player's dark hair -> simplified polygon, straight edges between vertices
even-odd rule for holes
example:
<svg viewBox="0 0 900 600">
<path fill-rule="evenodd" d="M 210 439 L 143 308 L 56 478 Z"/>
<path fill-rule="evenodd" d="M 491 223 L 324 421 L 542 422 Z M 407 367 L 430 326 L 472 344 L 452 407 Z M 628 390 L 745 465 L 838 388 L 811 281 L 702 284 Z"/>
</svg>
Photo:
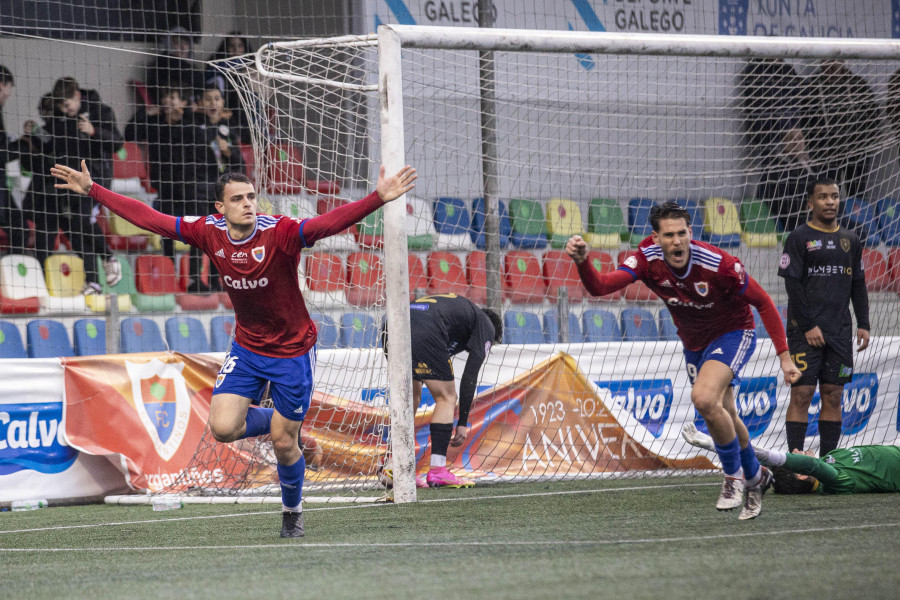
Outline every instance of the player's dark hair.
<svg viewBox="0 0 900 600">
<path fill-rule="evenodd" d="M 503 325 L 502 320 L 498 314 L 494 310 L 487 308 L 483 308 L 482 310 L 489 318 L 495 330 L 495 333 L 493 343 L 498 344 L 502 342 L 503 334 Z"/>
<path fill-rule="evenodd" d="M 66 77 L 56 80 L 51 91 L 52 96 L 57 103 L 72 98 L 79 89 L 77 81 L 71 77 Z"/>
<path fill-rule="evenodd" d="M 224 190 L 227 184 L 233 182 L 247 183 L 248 184 L 253 185 L 252 181 L 249 177 L 242 173 L 234 172 L 226 172 L 219 176 L 215 184 L 215 197 L 217 202 L 222 202 L 224 198 Z"/>
<path fill-rule="evenodd" d="M 774 467 L 772 471 L 775 478 L 773 485 L 773 489 L 774 493 L 787 495 L 800 494 L 809 494 L 813 492 L 814 484 L 813 480 L 809 479 L 799 479 L 796 474 L 784 467 Z"/>
<path fill-rule="evenodd" d="M 836 180 L 832 177 L 825 175 L 818 175 L 820 176 L 811 177 L 807 183 L 806 190 L 807 196 L 810 200 L 815 192 L 816 186 L 825 186 L 838 185 Z"/>
<path fill-rule="evenodd" d="M 12 72 L 6 67 L 0 64 L 0 84 L 14 83 L 14 78 Z"/>
<path fill-rule="evenodd" d="M 672 201 L 668 201 L 662 204 L 653 206 L 650 211 L 648 220 L 654 232 L 658 232 L 660 221 L 664 219 L 684 219 L 686 224 L 690 227 L 691 221 L 690 214 L 686 209 L 676 202 Z"/>
</svg>

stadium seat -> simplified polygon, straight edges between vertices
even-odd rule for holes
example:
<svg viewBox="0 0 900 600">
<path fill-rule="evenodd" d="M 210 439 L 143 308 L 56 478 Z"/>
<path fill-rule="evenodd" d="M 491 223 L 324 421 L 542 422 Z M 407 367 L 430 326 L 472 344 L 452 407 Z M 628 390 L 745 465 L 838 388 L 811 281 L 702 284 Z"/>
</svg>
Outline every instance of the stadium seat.
<svg viewBox="0 0 900 600">
<path fill-rule="evenodd" d="M 532 312 L 524 311 L 510 310 L 505 313 L 503 319 L 504 324 L 503 331 L 503 344 L 536 344 L 543 343 L 544 339 L 542 328 L 538 315 Z"/>
<path fill-rule="evenodd" d="M 343 251 L 353 251 L 358 249 L 356 241 L 356 237 L 358 233 L 358 227 L 354 224 L 342 232 L 337 234 L 316 242 L 316 249 L 323 250 L 334 252 Z M 349 203 L 348 199 L 331 195 L 319 196 L 316 202 L 316 215 L 323 215 L 337 207 Z"/>
<path fill-rule="evenodd" d="M 268 185 L 267 192 L 271 194 L 298 194 L 304 191 L 306 181 L 303 164 L 302 153 L 300 149 L 288 143 L 270 142 L 266 151 L 268 170 Z"/>
<path fill-rule="evenodd" d="M 210 351 L 210 345 L 203 326 L 200 320 L 194 317 L 182 316 L 174 316 L 168 318 L 165 323 L 165 332 L 167 343 L 172 351 L 184 353 L 202 353 Z"/>
<path fill-rule="evenodd" d="M 356 226 L 356 242 L 361 248 L 368 249 L 379 249 L 383 247 L 383 209 L 379 208 L 362 219 Z"/>
<path fill-rule="evenodd" d="M 669 310 L 665 309 L 660 309 L 658 316 L 658 327 L 660 335 L 660 339 L 666 341 L 676 341 L 680 339 L 677 333 L 677 328 L 674 323 Z"/>
<path fill-rule="evenodd" d="M 892 288 L 892 281 L 890 277 L 888 262 L 878 248 L 862 248 L 862 261 L 865 273 L 866 285 L 868 291 L 873 292 L 879 292 L 890 291 Z"/>
<path fill-rule="evenodd" d="M 73 325 L 74 352 L 76 356 L 90 356 L 105 355 L 107 351 L 106 344 L 106 325 L 105 320 L 94 318 L 86 318 L 75 321 Z"/>
<path fill-rule="evenodd" d="M 102 287 L 102 294 L 85 296 L 85 302 L 93 312 L 106 312 L 109 294 L 116 294 L 118 311 L 122 313 L 129 312 L 132 308 L 132 297 L 137 294 L 135 288 L 133 272 L 129 262 L 124 256 L 117 255 L 113 256 L 119 263 L 123 278 L 114 286 L 109 286 L 106 282 L 104 277 L 100 277 L 100 283 Z M 97 273 L 103 273 L 102 258 L 97 256 Z"/>
<path fill-rule="evenodd" d="M 839 222 L 848 229 L 857 233 L 862 244 L 867 247 L 877 246 L 882 240 L 878 230 L 879 226 L 874 207 L 865 200 L 856 198 L 847 198 L 842 204 L 842 214 Z"/>
<path fill-rule="evenodd" d="M 469 287 L 466 279 L 463 265 L 459 257 L 448 252 L 436 251 L 429 254 L 426 263 L 426 271 L 428 279 L 427 288 L 427 294 L 453 293 L 465 297 Z"/>
<path fill-rule="evenodd" d="M 316 326 L 318 334 L 317 341 L 317 347 L 320 349 L 332 349 L 338 347 L 338 328 L 332 318 L 321 313 L 310 313 L 310 316 Z"/>
<path fill-rule="evenodd" d="M 212 352 L 230 352 L 232 337 L 235 325 L 235 317 L 230 315 L 225 316 L 221 315 L 216 315 L 210 321 L 210 338 L 211 342 L 210 347 Z"/>
<path fill-rule="evenodd" d="M 364 313 L 352 312 L 341 315 L 339 335 L 339 346 L 345 348 L 373 348 L 380 345 L 379 329 L 372 315 Z"/>
<path fill-rule="evenodd" d="M 545 227 L 544 212 L 540 203 L 534 199 L 514 198 L 509 200 L 509 210 L 511 230 L 510 241 L 515 247 L 523 249 L 541 249 L 547 246 L 547 235 Z"/>
<path fill-rule="evenodd" d="M 74 356 L 74 351 L 64 324 L 58 321 L 47 319 L 38 319 L 27 322 L 26 328 L 28 358 L 46 358 Z"/>
<path fill-rule="evenodd" d="M 382 299 L 384 291 L 384 280 L 382 270 L 382 258 L 375 254 L 370 252 L 353 252 L 347 258 L 347 287 L 345 291 L 349 303 L 354 306 L 364 307 L 374 305 Z"/>
<path fill-rule="evenodd" d="M 175 296 L 176 304 L 185 311 L 205 311 L 218 309 L 220 302 L 220 294 L 215 292 L 205 293 L 194 293 L 186 291 L 192 277 L 199 277 L 204 284 L 209 285 L 209 258 L 203 253 L 201 260 L 201 270 L 200 274 L 191 273 L 191 257 L 189 253 L 184 253 L 179 258 L 179 267 L 177 285 L 178 292 Z"/>
<path fill-rule="evenodd" d="M 459 198 L 442 197 L 436 199 L 433 204 L 434 220 L 434 226 L 437 236 L 434 246 L 435 250 L 469 251 L 474 250 L 474 244 L 470 234 L 471 218 L 468 210 L 463 200 Z"/>
<path fill-rule="evenodd" d="M 156 322 L 148 318 L 140 317 L 127 317 L 120 322 L 120 353 L 155 352 L 166 351 L 167 347 Z"/>
<path fill-rule="evenodd" d="M 47 289 L 44 270 L 34 257 L 26 255 L 7 255 L 0 258 L 0 313 L 36 313 L 42 308 L 49 312 L 64 312 L 85 310 L 84 297 L 72 298 L 59 298 L 51 297 Z"/>
<path fill-rule="evenodd" d="M 630 307 L 622 310 L 620 317 L 623 336 L 624 341 L 655 341 L 659 340 L 659 332 L 656 324 L 656 320 L 648 309 Z"/>
<path fill-rule="evenodd" d="M 593 266 L 598 273 L 603 274 L 611 272 L 615 270 L 617 266 L 613 259 L 608 253 L 597 250 L 592 250 L 587 254 L 587 259 Z M 593 301 L 609 301 L 621 299 L 625 293 L 621 290 L 604 296 L 593 297 L 586 289 L 583 293 L 583 297 Z"/>
<path fill-rule="evenodd" d="M 422 261 L 417 255 L 410 253 L 408 257 L 409 290 L 411 303 L 417 298 L 427 294 L 428 280 Z"/>
<path fill-rule="evenodd" d="M 532 303 L 539 303 L 543 301 L 546 290 L 543 276 L 536 257 L 527 251 L 515 250 L 506 253 L 503 257 L 504 270 L 503 281 L 503 292 L 505 297 L 515 304 Z"/>
<path fill-rule="evenodd" d="M 772 216 L 765 201 L 752 198 L 748 198 L 743 200 L 740 206 L 740 216 L 742 228 L 742 240 L 746 246 L 753 248 L 762 247 L 777 247 L 779 243 L 777 223 Z"/>
<path fill-rule="evenodd" d="M 431 203 L 423 199 L 406 194 L 406 211 L 405 228 L 407 239 L 407 245 L 409 250 L 425 251 L 433 248 L 436 235 L 434 224 L 434 217 Z"/>
<path fill-rule="evenodd" d="M 657 204 L 650 198 L 638 197 L 632 198 L 628 201 L 628 220 L 629 238 L 631 246 L 636 247 L 641 241 L 652 233 L 652 228 L 649 222 L 650 209 Z"/>
<path fill-rule="evenodd" d="M 254 150 L 252 145 L 241 142 L 238 145 L 244 164 L 245 170 L 245 174 L 252 179 L 255 179 L 256 173 L 256 160 Z"/>
<path fill-rule="evenodd" d="M 474 303 L 481 306 L 486 304 L 487 298 L 486 255 L 484 251 L 476 250 L 469 253 L 465 258 L 466 277 L 468 285 L 468 290 L 466 297 Z"/>
<path fill-rule="evenodd" d="M 881 236 L 886 246 L 893 247 L 900 246 L 900 201 L 892 198 L 883 198 L 876 204 L 876 209 Z"/>
<path fill-rule="evenodd" d="M 546 207 L 546 228 L 550 243 L 552 248 L 564 248 L 568 239 L 573 235 L 583 235 L 585 231 L 580 207 L 570 199 L 562 198 L 551 198 Z"/>
<path fill-rule="evenodd" d="M 303 294 L 311 305 L 318 307 L 345 307 L 347 301 L 345 290 L 347 283 L 346 273 L 340 255 L 329 252 L 312 252 L 305 257 L 304 266 L 304 279 L 307 289 Z"/>
<path fill-rule="evenodd" d="M 691 222 L 690 226 L 691 230 L 692 239 L 706 241 L 705 227 L 705 223 L 703 215 L 703 211 L 695 200 L 683 198 L 674 198 L 670 200 L 675 202 L 684 208 L 688 213 Z"/>
<path fill-rule="evenodd" d="M 471 238 L 477 249 L 484 250 L 486 246 L 484 230 L 485 216 L 485 206 L 483 198 L 475 198 L 472 205 Z M 498 205 L 499 225 L 498 229 L 499 239 L 499 247 L 502 249 L 507 247 L 511 231 L 511 225 L 506 205 L 502 201 L 498 201 Z"/>
<path fill-rule="evenodd" d="M 175 309 L 175 294 L 178 290 L 174 264 L 170 258 L 160 255 L 143 254 L 135 258 L 135 292 L 132 296 L 132 302 L 142 312 L 153 311 L 170 312 Z"/>
<path fill-rule="evenodd" d="M 706 200 L 704 204 L 704 216 L 706 236 L 706 241 L 715 246 L 726 248 L 739 246 L 741 242 L 741 230 L 740 221 L 737 209 L 733 202 L 727 199 L 714 197 Z"/>
<path fill-rule="evenodd" d="M 643 281 L 639 279 L 627 286 L 623 292 L 624 298 L 629 301 L 636 302 L 651 302 L 659 299 L 656 295 Z M 620 265 L 624 262 L 628 255 L 633 252 L 623 251 L 618 254 L 617 260 L 617 264 Z"/>
<path fill-rule="evenodd" d="M 543 255 L 542 270 L 546 287 L 546 296 L 551 303 L 556 303 L 558 299 L 558 290 L 564 287 L 567 291 L 569 303 L 580 303 L 584 295 L 584 287 L 578 274 L 578 267 L 574 262 L 564 251 L 556 250 L 550 250 Z"/>
<path fill-rule="evenodd" d="M 137 252 L 145 250 L 154 234 L 140 229 L 132 225 L 123 219 L 110 212 L 105 208 L 101 207 L 95 215 L 97 224 L 103 234 L 110 251 Z M 120 235 L 113 232 L 113 227 L 120 231 L 129 233 L 129 235 Z M 60 247 L 59 235 L 54 246 Z"/>
<path fill-rule="evenodd" d="M 891 284 L 891 290 L 900 294 L 900 248 L 890 248 L 888 255 L 888 271 Z"/>
<path fill-rule="evenodd" d="M 15 323 L 0 320 L 0 358 L 27 358 L 27 353 L 18 328 Z"/>
<path fill-rule="evenodd" d="M 578 318 L 571 312 L 568 313 L 568 325 L 569 333 L 567 341 L 560 339 L 559 314 L 557 310 L 553 309 L 545 312 L 543 319 L 543 341 L 546 343 L 582 343 L 583 337 Z"/>
<path fill-rule="evenodd" d="M 113 156 L 113 177 L 110 189 L 115 192 L 144 201 L 152 197 L 156 192 L 151 185 L 149 164 L 141 147 L 138 143 L 131 141 L 125 141 L 122 146 Z"/>
<path fill-rule="evenodd" d="M 607 310 L 593 309 L 585 310 L 582 316 L 582 330 L 585 343 L 606 342 L 617 342 L 622 341 L 622 333 L 616 316 L 611 312 Z"/>
<path fill-rule="evenodd" d="M 47 289 L 50 295 L 61 298 L 79 296 L 84 288 L 86 279 L 84 266 L 82 258 L 74 254 L 64 253 L 56 253 L 47 257 L 44 264 L 44 270 Z"/>
<path fill-rule="evenodd" d="M 586 242 L 593 248 L 618 248 L 623 241 L 630 239 L 630 237 L 620 205 L 616 200 L 607 198 L 594 198 L 590 200 L 588 211 L 588 223 L 587 230 L 583 236 Z"/>
</svg>

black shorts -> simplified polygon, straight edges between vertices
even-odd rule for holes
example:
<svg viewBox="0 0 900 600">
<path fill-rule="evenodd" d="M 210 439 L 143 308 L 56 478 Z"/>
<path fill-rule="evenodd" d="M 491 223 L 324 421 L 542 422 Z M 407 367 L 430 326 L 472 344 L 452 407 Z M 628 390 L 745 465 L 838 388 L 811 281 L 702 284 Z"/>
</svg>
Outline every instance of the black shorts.
<svg viewBox="0 0 900 600">
<path fill-rule="evenodd" d="M 453 381 L 454 377 L 452 363 L 447 341 L 437 328 L 428 326 L 423 326 L 419 323 L 415 323 L 411 335 L 412 374 L 414 380 L 419 381 L 430 380 Z"/>
<path fill-rule="evenodd" d="M 853 370 L 853 363 L 852 340 L 850 335 L 833 337 L 828 339 L 825 346 L 820 348 L 813 347 L 808 344 L 804 333 L 796 331 L 790 331 L 787 337 L 792 360 L 801 372 L 801 377 L 793 386 L 815 385 L 819 383 L 839 385 L 845 385 L 851 381 Z"/>
</svg>

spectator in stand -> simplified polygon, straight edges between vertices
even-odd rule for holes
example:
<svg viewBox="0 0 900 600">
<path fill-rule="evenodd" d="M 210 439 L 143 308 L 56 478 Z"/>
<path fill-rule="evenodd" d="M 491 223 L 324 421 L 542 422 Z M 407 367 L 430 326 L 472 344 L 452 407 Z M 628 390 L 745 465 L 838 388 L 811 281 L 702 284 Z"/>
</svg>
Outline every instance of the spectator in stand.
<svg viewBox="0 0 900 600">
<path fill-rule="evenodd" d="M 852 72 L 844 60 L 829 60 L 822 61 L 817 71 L 811 75 L 809 87 L 817 94 L 820 108 L 820 115 L 807 138 L 807 145 L 814 162 L 823 164 L 822 173 L 842 183 L 844 198 L 867 198 L 870 194 L 868 179 L 874 157 L 884 135 L 879 108 L 871 88 L 863 77 Z"/>
<path fill-rule="evenodd" d="M 160 90 L 176 88 L 182 90 L 182 96 L 189 105 L 193 105 L 202 92 L 204 85 L 204 76 L 202 71 L 196 67 L 200 63 L 193 58 L 193 40 L 191 34 L 184 28 L 179 26 L 174 28 L 158 40 L 158 51 L 160 55 L 148 68 L 147 78 L 146 82 L 153 101 L 160 104 Z"/>
<path fill-rule="evenodd" d="M 83 157 L 101 185 L 110 186 L 113 175 L 113 156 L 122 147 L 123 141 L 113 109 L 102 103 L 97 91 L 81 89 L 74 78 L 67 77 L 56 80 L 52 90 L 53 113 L 46 121 L 49 148 L 45 147 L 43 154 L 52 156 L 61 164 L 78 164 Z M 97 278 L 97 257 L 102 257 L 107 285 L 115 285 L 121 278 L 121 267 L 112 254 L 96 221 L 95 203 L 81 195 L 55 190 L 57 197 L 55 201 L 59 216 L 68 214 L 69 228 L 64 231 L 72 245 L 72 250 L 82 256 L 86 275 L 85 294 L 99 293 L 102 289 Z M 47 234 L 55 239 L 55 229 Z"/>
<path fill-rule="evenodd" d="M 24 247 L 24 233 L 25 229 L 24 216 L 9 192 L 6 185 L 6 163 L 19 158 L 22 142 L 11 140 L 6 131 L 3 114 L 3 107 L 11 95 L 14 84 L 14 76 L 7 67 L 0 65 L 0 227 L 4 228 L 8 233 L 11 252 L 21 252 Z"/>
<path fill-rule="evenodd" d="M 241 118 L 241 113 L 231 109 L 226 105 L 222 87 L 221 77 L 214 77 L 208 81 L 199 102 L 199 110 L 207 127 L 212 130 L 216 130 L 222 143 L 219 144 L 221 156 L 229 157 L 230 147 L 234 147 L 239 152 L 237 147 L 240 143 L 253 144 L 249 129 Z"/>
<path fill-rule="evenodd" d="M 209 60 L 220 62 L 206 67 L 205 78 L 208 87 L 210 80 L 215 79 L 224 99 L 224 106 L 237 114 L 237 121 L 249 132 L 250 123 L 262 126 L 262 104 L 259 99 L 254 96 L 253 109 L 254 115 L 249 115 L 244 111 L 240 95 L 225 75 L 226 70 L 238 70 L 252 62 L 244 56 L 255 51 L 251 46 L 248 38 L 238 31 L 231 31 L 222 40 L 218 48 Z M 245 144 L 251 142 L 242 138 Z"/>
</svg>

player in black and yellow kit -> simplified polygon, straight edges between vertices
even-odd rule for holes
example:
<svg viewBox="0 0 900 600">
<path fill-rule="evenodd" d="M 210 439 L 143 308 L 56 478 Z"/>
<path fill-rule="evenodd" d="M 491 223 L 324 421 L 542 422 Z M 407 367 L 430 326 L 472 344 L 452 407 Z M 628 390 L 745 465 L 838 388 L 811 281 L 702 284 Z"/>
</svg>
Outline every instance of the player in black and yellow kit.
<svg viewBox="0 0 900 600">
<path fill-rule="evenodd" d="M 430 426 L 431 448 L 431 467 L 426 478 L 416 476 L 417 487 L 470 487 L 472 483 L 459 478 L 446 468 L 446 454 L 450 445 L 459 446 L 464 443 L 468 433 L 468 416 L 476 390 L 478 373 L 492 346 L 502 340 L 502 321 L 497 313 L 489 309 L 480 309 L 464 297 L 449 293 L 420 297 L 410 304 L 411 345 L 414 407 L 419 407 L 423 383 L 434 397 L 435 405 Z M 451 357 L 463 351 L 468 351 L 467 363 L 461 376 L 459 398 L 459 416 L 455 433 L 453 423 L 457 400 Z"/>
<path fill-rule="evenodd" d="M 841 432 L 841 402 L 844 385 L 850 381 L 853 371 L 853 344 L 852 321 L 848 304 L 852 302 L 857 324 L 857 351 L 865 350 L 869 342 L 869 309 L 860 242 L 856 234 L 839 225 L 840 191 L 834 179 L 822 177 L 812 181 L 808 188 L 809 221 L 795 229 L 786 240 L 778 274 L 784 278 L 788 298 L 787 337 L 792 359 L 802 374 L 800 379 L 793 383 L 786 419 L 786 435 L 789 450 L 803 450 L 808 422 L 808 410 L 818 382 L 820 391 L 821 403 L 818 425 L 820 434 L 820 457 L 837 448 Z"/>
</svg>

